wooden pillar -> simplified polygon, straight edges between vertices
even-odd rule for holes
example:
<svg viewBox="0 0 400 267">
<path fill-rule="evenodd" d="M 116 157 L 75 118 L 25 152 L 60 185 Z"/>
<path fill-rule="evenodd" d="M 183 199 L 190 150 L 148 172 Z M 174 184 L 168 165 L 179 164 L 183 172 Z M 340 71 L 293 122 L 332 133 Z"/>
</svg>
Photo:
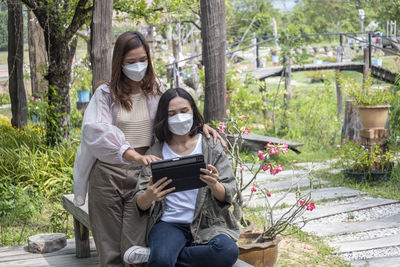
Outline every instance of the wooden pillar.
<svg viewBox="0 0 400 267">
<path fill-rule="evenodd" d="M 370 70 L 369 66 L 370 64 L 369 59 L 370 61 L 369 52 L 369 48 L 364 48 L 363 53 L 364 51 L 364 67 L 363 71 L 364 79 L 365 80 L 368 74 L 369 69 Z"/>
<path fill-rule="evenodd" d="M 101 81 L 109 81 L 111 78 L 111 74 L 112 46 L 112 23 L 113 1 L 111 0 L 103 1 L 99 0 L 95 0 L 92 18 L 91 29 L 91 40 L 90 47 L 92 67 L 93 72 L 92 83 L 93 92 L 97 84 Z"/>
<path fill-rule="evenodd" d="M 288 116 L 289 105 L 291 98 L 292 91 L 291 90 L 291 63 L 290 58 L 285 58 L 284 60 L 285 64 L 284 65 L 285 85 L 284 104 L 285 111 L 284 116 L 286 118 L 284 124 L 283 126 L 282 124 L 282 129 L 288 128 L 287 122 Z"/>
<path fill-rule="evenodd" d="M 338 72 L 337 69 L 335 73 L 336 81 L 336 86 L 337 104 L 337 117 L 339 121 L 341 120 L 343 113 L 343 98 L 342 91 L 340 87 L 340 83 L 339 82 L 337 72 Z M 337 49 L 337 57 L 336 61 L 339 63 L 342 62 L 343 48 L 344 47 L 338 46 Z"/>
<path fill-rule="evenodd" d="M 79 258 L 86 258 L 91 256 L 90 253 L 90 249 L 89 232 L 88 228 L 87 228 L 81 223 L 76 219 L 74 217 L 75 242 L 76 250 L 76 256 Z"/>
<path fill-rule="evenodd" d="M 348 138 L 352 139 L 356 139 L 360 138 L 360 130 L 362 127 L 359 117 L 359 112 L 357 107 L 353 105 L 351 100 L 346 100 L 345 107 L 344 121 L 342 129 L 342 138 L 348 137 Z"/>
</svg>

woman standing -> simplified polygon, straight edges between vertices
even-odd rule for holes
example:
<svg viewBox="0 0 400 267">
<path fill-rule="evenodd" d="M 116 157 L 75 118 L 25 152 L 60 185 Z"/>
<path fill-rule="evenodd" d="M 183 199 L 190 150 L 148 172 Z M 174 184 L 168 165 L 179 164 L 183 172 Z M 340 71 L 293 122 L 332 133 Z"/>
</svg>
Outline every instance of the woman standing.
<svg viewBox="0 0 400 267">
<path fill-rule="evenodd" d="M 116 41 L 113 53 L 111 82 L 100 85 L 96 90 L 85 112 L 82 125 L 82 139 L 74 162 L 74 204 L 79 206 L 84 204 L 87 191 L 88 197 L 89 219 L 101 266 L 123 266 L 121 252 L 134 244 L 140 244 L 140 236 L 144 237 L 143 229 L 147 225 L 137 214 L 137 207 L 131 200 L 142 165 L 148 166 L 151 162 L 160 159 L 156 155 L 143 155 L 154 141 L 153 130 L 153 123 L 159 99 L 162 93 L 160 86 L 156 79 L 152 64 L 148 43 L 139 32 L 134 31 L 121 34 Z M 217 133 L 206 125 L 204 131 L 213 134 L 214 139 L 218 137 Z M 132 236 L 135 236 L 139 243 L 133 243 Z"/>
<path fill-rule="evenodd" d="M 203 154 L 208 169 L 200 169 L 203 174 L 199 177 L 207 186 L 202 188 L 177 192 L 173 192 L 174 188 L 163 190 L 171 181 L 166 179 L 174 177 L 165 177 L 153 184 L 149 168 L 144 168 L 139 180 L 137 188 L 139 189 L 134 198 L 135 202 L 141 211 L 141 216 L 150 218 L 148 240 L 149 248 L 134 246 L 126 251 L 124 258 L 127 263 L 135 263 L 148 262 L 149 267 L 164 266 L 197 266 L 218 267 L 231 266 L 236 262 L 239 252 L 235 241 L 239 236 L 239 228 L 229 208 L 236 190 L 236 180 L 234 176 L 227 156 L 220 143 L 214 144 L 205 138 L 201 132 L 204 122 L 191 96 L 184 90 L 180 88 L 167 90 L 160 99 L 155 121 L 155 134 L 160 142 L 154 144 L 147 153 L 152 154 L 160 158 L 167 159 L 196 154 Z"/>
</svg>

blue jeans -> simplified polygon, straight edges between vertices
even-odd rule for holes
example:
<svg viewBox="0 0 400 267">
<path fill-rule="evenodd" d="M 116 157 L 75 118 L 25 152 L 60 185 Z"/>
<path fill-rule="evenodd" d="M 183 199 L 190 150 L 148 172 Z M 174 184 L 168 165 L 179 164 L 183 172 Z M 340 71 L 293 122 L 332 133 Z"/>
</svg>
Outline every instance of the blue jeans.
<svg viewBox="0 0 400 267">
<path fill-rule="evenodd" d="M 238 258 L 239 250 L 235 242 L 229 237 L 222 234 L 216 236 L 210 240 L 208 244 L 202 245 L 197 245 L 193 243 L 193 238 L 191 233 L 189 224 L 168 223 L 161 221 L 154 225 L 149 234 L 150 256 L 148 262 L 148 266 L 153 267 L 161 266 L 182 267 L 196 266 L 203 267 L 217 267 L 232 266 Z"/>
</svg>

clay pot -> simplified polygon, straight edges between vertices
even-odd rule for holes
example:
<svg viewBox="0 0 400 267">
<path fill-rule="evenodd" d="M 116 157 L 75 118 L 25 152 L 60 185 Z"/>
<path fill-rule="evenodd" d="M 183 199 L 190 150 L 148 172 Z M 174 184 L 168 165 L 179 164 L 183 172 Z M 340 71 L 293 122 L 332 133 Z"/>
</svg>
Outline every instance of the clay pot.
<svg viewBox="0 0 400 267">
<path fill-rule="evenodd" d="M 277 261 L 278 253 L 278 244 L 282 240 L 278 237 L 271 241 L 266 241 L 262 243 L 252 243 L 261 233 L 242 233 L 239 238 L 238 242 L 239 252 L 239 259 L 248 263 L 256 267 L 273 267 Z"/>
<path fill-rule="evenodd" d="M 381 105 L 377 106 L 358 106 L 358 107 L 360 118 L 361 123 L 364 129 L 383 128 L 381 129 L 385 128 L 386 123 L 388 118 L 388 110 L 390 106 L 391 105 Z"/>
</svg>

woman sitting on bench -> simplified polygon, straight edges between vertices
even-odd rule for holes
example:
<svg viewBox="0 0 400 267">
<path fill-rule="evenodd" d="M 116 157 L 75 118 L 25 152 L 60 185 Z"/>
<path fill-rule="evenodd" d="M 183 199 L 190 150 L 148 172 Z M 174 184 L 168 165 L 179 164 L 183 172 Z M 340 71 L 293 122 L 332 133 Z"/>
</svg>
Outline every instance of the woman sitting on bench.
<svg viewBox="0 0 400 267">
<path fill-rule="evenodd" d="M 236 221 L 229 209 L 233 197 L 236 192 L 236 182 L 228 158 L 219 142 L 215 145 L 201 133 L 204 121 L 191 95 L 181 88 L 167 90 L 161 97 L 156 114 L 154 127 L 156 136 L 159 141 L 146 152 L 164 159 L 180 157 L 200 153 L 204 155 L 207 169 L 200 169 L 202 174 L 200 179 L 208 185 L 202 188 L 176 192 L 172 191 L 176 188 L 164 189 L 171 181 L 168 177 L 162 178 L 153 184 L 150 168 L 144 168 L 137 184 L 138 193 L 134 197 L 138 207 L 142 212 L 144 216 L 149 216 L 148 248 L 134 246 L 126 251 L 124 259 L 129 264 L 147 262 L 149 266 L 216 266 L 220 267 L 231 266 L 236 262 L 238 255 L 238 248 L 235 242 L 239 236 L 239 231 Z"/>
</svg>

